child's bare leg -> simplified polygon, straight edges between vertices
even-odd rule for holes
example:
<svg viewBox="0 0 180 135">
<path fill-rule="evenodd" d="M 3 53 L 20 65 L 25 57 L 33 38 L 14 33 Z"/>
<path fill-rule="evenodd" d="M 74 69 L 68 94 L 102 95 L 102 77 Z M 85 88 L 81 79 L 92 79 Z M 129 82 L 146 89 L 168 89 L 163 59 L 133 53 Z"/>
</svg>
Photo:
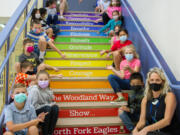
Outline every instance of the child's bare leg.
<svg viewBox="0 0 180 135">
<path fill-rule="evenodd" d="M 51 66 L 47 64 L 41 63 L 38 67 L 38 69 L 37 67 L 38 72 L 42 70 L 46 70 L 46 69 L 50 70 L 59 71 L 59 69 L 55 67 Z"/>
<path fill-rule="evenodd" d="M 40 37 L 38 45 L 40 52 L 40 56 L 39 57 L 40 59 L 44 59 L 44 56 L 47 45 L 46 39 L 42 36 L 43 37 Z"/>
<path fill-rule="evenodd" d="M 52 38 L 53 34 L 53 29 L 52 28 L 48 28 L 46 31 L 49 38 Z"/>
<path fill-rule="evenodd" d="M 39 135 L 38 128 L 36 126 L 32 126 L 28 128 L 28 134 L 26 135 Z"/>
<path fill-rule="evenodd" d="M 97 23 L 102 21 L 102 18 L 98 19 L 93 22 Z"/>
<path fill-rule="evenodd" d="M 21 72 L 20 67 L 20 62 L 16 62 L 15 65 L 15 69 L 16 73 L 17 73 Z"/>
<path fill-rule="evenodd" d="M 115 66 L 116 70 L 120 70 L 120 66 L 121 58 L 120 52 L 118 50 L 116 51 L 115 51 L 111 54 L 113 54 L 113 59 Z"/>
<path fill-rule="evenodd" d="M 7 131 L 9 132 L 6 132 L 2 135 L 14 135 L 14 133 Z"/>
<path fill-rule="evenodd" d="M 61 0 L 60 7 L 60 16 L 63 16 L 63 12 L 64 13 L 67 2 L 66 0 Z"/>
</svg>

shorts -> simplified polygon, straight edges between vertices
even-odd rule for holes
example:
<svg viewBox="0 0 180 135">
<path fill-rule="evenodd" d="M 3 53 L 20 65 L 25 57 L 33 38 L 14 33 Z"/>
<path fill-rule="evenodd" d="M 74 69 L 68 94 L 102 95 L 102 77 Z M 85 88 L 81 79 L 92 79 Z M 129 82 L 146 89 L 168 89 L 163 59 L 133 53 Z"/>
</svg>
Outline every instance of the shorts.
<svg viewBox="0 0 180 135">
<path fill-rule="evenodd" d="M 38 45 L 34 45 L 34 53 L 36 53 L 39 58 L 40 51 L 38 47 Z"/>
<path fill-rule="evenodd" d="M 13 134 L 15 135 L 27 135 L 27 131 L 18 131 Z"/>
</svg>

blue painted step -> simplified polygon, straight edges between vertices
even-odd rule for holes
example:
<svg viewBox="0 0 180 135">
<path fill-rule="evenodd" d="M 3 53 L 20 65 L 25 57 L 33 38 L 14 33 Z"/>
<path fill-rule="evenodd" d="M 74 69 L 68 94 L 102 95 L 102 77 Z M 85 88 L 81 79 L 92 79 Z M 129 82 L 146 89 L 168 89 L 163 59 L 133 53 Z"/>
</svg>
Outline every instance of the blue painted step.
<svg viewBox="0 0 180 135">
<path fill-rule="evenodd" d="M 60 21 L 59 24 L 73 25 L 104 25 L 103 22 L 96 23 L 92 22 L 88 22 L 74 21 Z"/>
<path fill-rule="evenodd" d="M 102 28 L 100 27 L 95 27 L 85 26 L 87 27 L 83 26 L 60 26 L 60 29 L 63 30 L 83 30 L 81 31 L 86 30 L 96 30 L 98 31 Z"/>
<path fill-rule="evenodd" d="M 72 32 L 62 31 L 58 33 L 58 35 L 69 36 L 106 36 L 108 35 L 103 33 L 99 34 L 95 32 Z"/>
</svg>

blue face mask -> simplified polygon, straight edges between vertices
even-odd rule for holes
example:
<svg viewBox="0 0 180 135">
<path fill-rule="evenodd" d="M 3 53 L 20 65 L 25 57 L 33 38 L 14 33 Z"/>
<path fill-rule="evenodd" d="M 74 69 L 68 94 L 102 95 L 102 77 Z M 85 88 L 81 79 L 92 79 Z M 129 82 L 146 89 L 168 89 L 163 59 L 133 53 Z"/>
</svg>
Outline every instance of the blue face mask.
<svg viewBox="0 0 180 135">
<path fill-rule="evenodd" d="M 14 100 L 18 103 L 23 103 L 27 98 L 27 97 L 25 93 L 18 93 L 20 94 L 16 94 L 14 97 Z"/>
<path fill-rule="evenodd" d="M 125 34 L 124 36 L 120 36 L 120 41 L 125 42 L 127 40 L 127 36 Z"/>
<path fill-rule="evenodd" d="M 131 61 L 133 58 L 134 57 L 133 54 L 125 54 L 125 56 L 126 60 Z"/>
</svg>

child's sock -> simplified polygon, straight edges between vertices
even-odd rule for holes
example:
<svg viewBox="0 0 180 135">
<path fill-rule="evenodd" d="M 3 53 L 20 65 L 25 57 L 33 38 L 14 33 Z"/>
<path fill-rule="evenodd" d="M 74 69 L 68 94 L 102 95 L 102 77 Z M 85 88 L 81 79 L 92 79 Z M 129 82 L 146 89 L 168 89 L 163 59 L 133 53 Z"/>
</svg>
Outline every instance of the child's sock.
<svg viewBox="0 0 180 135">
<path fill-rule="evenodd" d="M 40 51 L 40 53 L 39 58 L 44 59 L 44 57 L 45 51 Z"/>
</svg>

